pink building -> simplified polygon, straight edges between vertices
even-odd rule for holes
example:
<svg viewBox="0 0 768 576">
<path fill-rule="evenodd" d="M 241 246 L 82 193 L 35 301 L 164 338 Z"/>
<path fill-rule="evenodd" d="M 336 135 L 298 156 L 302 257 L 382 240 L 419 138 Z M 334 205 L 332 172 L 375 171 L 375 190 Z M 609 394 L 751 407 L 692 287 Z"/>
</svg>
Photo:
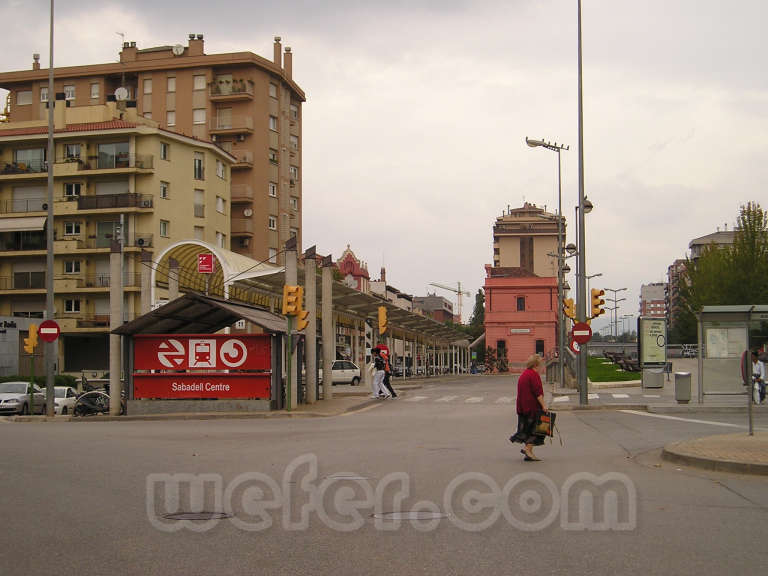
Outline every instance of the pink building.
<svg viewBox="0 0 768 576">
<path fill-rule="evenodd" d="M 360 261 L 355 255 L 348 244 L 347 248 L 336 262 L 336 265 L 344 279 L 344 283 L 348 286 L 356 289 L 359 291 L 366 293 L 370 292 L 370 279 L 366 264 Z"/>
</svg>

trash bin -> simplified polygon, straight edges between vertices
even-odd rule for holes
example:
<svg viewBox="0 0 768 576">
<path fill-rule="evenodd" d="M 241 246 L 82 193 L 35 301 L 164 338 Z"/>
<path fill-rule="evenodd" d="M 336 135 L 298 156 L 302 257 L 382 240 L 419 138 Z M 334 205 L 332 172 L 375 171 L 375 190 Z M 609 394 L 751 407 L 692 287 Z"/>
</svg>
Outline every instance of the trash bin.
<svg viewBox="0 0 768 576">
<path fill-rule="evenodd" d="M 687 404 L 691 399 L 691 372 L 675 372 L 675 398 L 678 403 Z"/>
</svg>

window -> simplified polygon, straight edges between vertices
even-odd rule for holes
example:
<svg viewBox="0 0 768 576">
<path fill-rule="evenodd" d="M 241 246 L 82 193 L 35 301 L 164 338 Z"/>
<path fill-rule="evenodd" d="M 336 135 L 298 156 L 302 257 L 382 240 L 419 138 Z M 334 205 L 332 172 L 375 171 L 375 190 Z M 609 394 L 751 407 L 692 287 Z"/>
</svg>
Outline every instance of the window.
<svg viewBox="0 0 768 576">
<path fill-rule="evenodd" d="M 217 231 L 216 234 L 216 245 L 219 247 L 226 248 L 226 235 L 222 233 Z"/>
<path fill-rule="evenodd" d="M 278 151 L 274 149 L 270 148 L 269 151 L 269 161 L 276 164 L 278 163 Z"/>
<path fill-rule="evenodd" d="M 81 260 L 68 260 L 64 262 L 64 270 L 65 274 L 75 274 L 80 273 L 81 269 Z"/>
<path fill-rule="evenodd" d="M 206 124 L 206 109 L 193 109 L 193 124 Z"/>
<path fill-rule="evenodd" d="M 268 195 L 271 197 L 277 197 L 277 184 L 273 182 L 269 182 L 268 187 Z"/>
<path fill-rule="evenodd" d="M 93 99 L 98 99 L 100 94 L 100 85 L 97 83 L 94 83 L 90 84 L 90 98 Z"/>
<path fill-rule="evenodd" d="M 517 297 L 517 311 L 525 311 L 525 297 Z"/>
<path fill-rule="evenodd" d="M 175 111 L 167 111 L 166 116 L 166 122 L 167 126 L 175 126 L 176 122 L 176 118 Z"/>
<path fill-rule="evenodd" d="M 199 240 L 204 240 L 204 227 L 200 226 L 194 226 L 194 239 Z"/>
<path fill-rule="evenodd" d="M 277 98 L 277 85 L 273 83 L 269 83 L 269 96 L 273 98 Z"/>
<path fill-rule="evenodd" d="M 202 153 L 196 152 L 194 153 L 193 168 L 193 175 L 194 179 L 199 180 L 204 180 L 204 157 Z"/>
<path fill-rule="evenodd" d="M 168 199 L 169 197 L 169 183 L 161 180 L 160 185 L 160 198 L 163 199 Z"/>
<path fill-rule="evenodd" d="M 290 147 L 294 150 L 298 150 L 298 136 L 294 135 L 290 135 L 289 137 L 289 141 Z"/>
<path fill-rule="evenodd" d="M 277 117 L 269 115 L 269 129 L 275 131 L 279 130 L 278 129 L 278 121 Z"/>
<path fill-rule="evenodd" d="M 290 208 L 293 210 L 298 210 L 298 198 L 294 196 L 291 196 L 289 200 Z"/>
<path fill-rule="evenodd" d="M 268 228 L 271 230 L 276 230 L 277 228 L 277 220 L 276 216 L 269 215 L 268 220 Z"/>
<path fill-rule="evenodd" d="M 76 197 L 80 195 L 81 187 L 81 183 L 77 182 L 78 183 L 64 183 L 64 197 Z"/>
<path fill-rule="evenodd" d="M 80 222 L 74 222 L 70 221 L 64 223 L 64 235 L 80 235 L 81 229 Z"/>
<path fill-rule="evenodd" d="M 126 168 L 130 166 L 129 142 L 123 142 L 107 143 L 98 145 L 98 169 Z"/>
<path fill-rule="evenodd" d="M 535 343 L 535 353 L 541 356 L 545 355 L 544 354 L 544 340 L 536 340 Z"/>
<path fill-rule="evenodd" d="M 291 227 L 290 230 L 290 237 L 295 238 L 298 236 L 298 229 L 296 228 Z"/>
<path fill-rule="evenodd" d="M 165 142 L 161 142 L 160 145 L 160 158 L 163 160 L 169 160 L 169 156 L 170 148 L 169 144 Z"/>
<path fill-rule="evenodd" d="M 216 168 L 217 176 L 220 178 L 224 179 L 225 177 L 225 168 L 224 163 L 220 160 L 216 159 Z"/>
<path fill-rule="evenodd" d="M 175 92 L 176 90 L 176 78 L 174 77 L 168 77 L 167 80 L 167 92 Z"/>
<path fill-rule="evenodd" d="M 297 120 L 298 118 L 298 108 L 296 105 L 292 104 L 290 106 L 290 116 L 291 120 Z"/>
<path fill-rule="evenodd" d="M 21 91 L 17 92 L 16 97 L 16 101 L 17 105 L 30 105 L 32 102 L 32 93 L 31 89 L 26 91 Z"/>
<path fill-rule="evenodd" d="M 193 90 L 203 90 L 207 87 L 206 75 L 193 75 Z"/>
<path fill-rule="evenodd" d="M 76 299 L 65 299 L 65 313 L 80 313 L 80 300 Z"/>
<path fill-rule="evenodd" d="M 64 87 L 65 99 L 68 100 L 74 100 L 75 98 L 75 86 L 73 85 L 65 85 Z"/>
<path fill-rule="evenodd" d="M 47 102 L 48 100 L 48 86 L 44 86 L 40 88 L 40 102 Z"/>
<path fill-rule="evenodd" d="M 201 218 L 205 216 L 205 195 L 204 190 L 196 189 L 194 191 L 194 216 Z"/>
<path fill-rule="evenodd" d="M 14 161 L 18 164 L 24 164 L 27 168 L 37 172 L 46 171 L 47 167 L 46 161 L 47 157 L 47 148 L 42 147 L 40 148 L 27 148 L 14 150 Z"/>
<path fill-rule="evenodd" d="M 294 166 L 290 166 L 289 169 L 290 178 L 295 180 L 298 179 L 298 167 Z"/>
<path fill-rule="evenodd" d="M 277 250 L 274 248 L 269 248 L 268 256 L 270 264 L 271 263 L 277 263 Z"/>
<path fill-rule="evenodd" d="M 149 95 L 147 94 L 152 94 L 152 78 L 148 78 L 143 80 L 143 93 Z"/>
<path fill-rule="evenodd" d="M 222 214 L 225 214 L 226 207 L 226 203 L 225 199 L 217 195 L 216 200 L 216 211 Z"/>
<path fill-rule="evenodd" d="M 163 237 L 168 237 L 169 235 L 169 225 L 170 225 L 169 221 L 165 220 L 160 220 L 160 236 Z"/>
<path fill-rule="evenodd" d="M 81 145 L 79 144 L 65 144 L 65 158 L 68 160 L 75 160 L 80 159 Z"/>
</svg>

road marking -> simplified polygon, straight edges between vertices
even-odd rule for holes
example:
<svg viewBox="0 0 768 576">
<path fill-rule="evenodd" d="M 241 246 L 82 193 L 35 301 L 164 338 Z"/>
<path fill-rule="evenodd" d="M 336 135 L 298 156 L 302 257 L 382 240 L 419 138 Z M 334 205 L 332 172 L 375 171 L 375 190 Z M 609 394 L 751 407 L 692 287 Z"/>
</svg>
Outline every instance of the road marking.
<svg viewBox="0 0 768 576">
<path fill-rule="evenodd" d="M 499 404 L 507 404 L 512 403 L 513 399 L 512 397 L 501 397 L 494 403 Z"/>
<path fill-rule="evenodd" d="M 644 394 L 643 397 L 646 398 L 661 398 L 661 395 L 648 394 Z"/>
<path fill-rule="evenodd" d="M 415 396 L 413 397 L 407 398 L 403 401 L 408 402 L 419 402 L 428 398 L 427 396 Z"/>
<path fill-rule="evenodd" d="M 599 399 L 599 395 L 595 393 L 591 393 L 593 394 L 588 394 L 588 399 Z"/>
<path fill-rule="evenodd" d="M 471 397 L 466 400 L 465 399 L 465 403 L 479 403 L 483 401 L 483 397 Z"/>
<path fill-rule="evenodd" d="M 627 394 L 621 393 L 612 393 L 612 397 L 615 399 L 625 399 L 631 397 Z"/>
<path fill-rule="evenodd" d="M 459 397 L 457 396 L 445 396 L 436 400 L 436 402 L 450 402 Z"/>
<path fill-rule="evenodd" d="M 631 414 L 662 419 L 669 420 L 717 426 L 742 429 L 746 428 L 745 426 L 737 424 L 725 423 L 721 422 L 704 420 L 685 418 L 660 414 L 656 414 L 632 410 L 620 410 L 620 412 Z"/>
<path fill-rule="evenodd" d="M 569 396 L 560 396 L 553 398 L 552 402 L 566 402 L 570 400 Z"/>
</svg>

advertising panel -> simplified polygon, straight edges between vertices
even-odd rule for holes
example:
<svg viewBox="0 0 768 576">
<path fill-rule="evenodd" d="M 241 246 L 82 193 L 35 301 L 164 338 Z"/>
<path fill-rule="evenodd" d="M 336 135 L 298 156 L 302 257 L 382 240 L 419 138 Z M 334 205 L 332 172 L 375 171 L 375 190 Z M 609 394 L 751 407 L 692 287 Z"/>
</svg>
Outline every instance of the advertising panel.
<svg viewBox="0 0 768 576">
<path fill-rule="evenodd" d="M 177 335 L 135 335 L 134 340 L 134 370 L 182 371 L 197 370 L 221 371 L 228 370 L 271 370 L 271 337 L 265 334 L 251 335 L 204 334 L 199 335 L 181 334 Z"/>
<path fill-rule="evenodd" d="M 640 361 L 642 366 L 651 365 L 662 365 L 666 363 L 666 318 L 661 318 L 642 317 L 638 319 L 639 327 L 639 343 Z"/>
</svg>

